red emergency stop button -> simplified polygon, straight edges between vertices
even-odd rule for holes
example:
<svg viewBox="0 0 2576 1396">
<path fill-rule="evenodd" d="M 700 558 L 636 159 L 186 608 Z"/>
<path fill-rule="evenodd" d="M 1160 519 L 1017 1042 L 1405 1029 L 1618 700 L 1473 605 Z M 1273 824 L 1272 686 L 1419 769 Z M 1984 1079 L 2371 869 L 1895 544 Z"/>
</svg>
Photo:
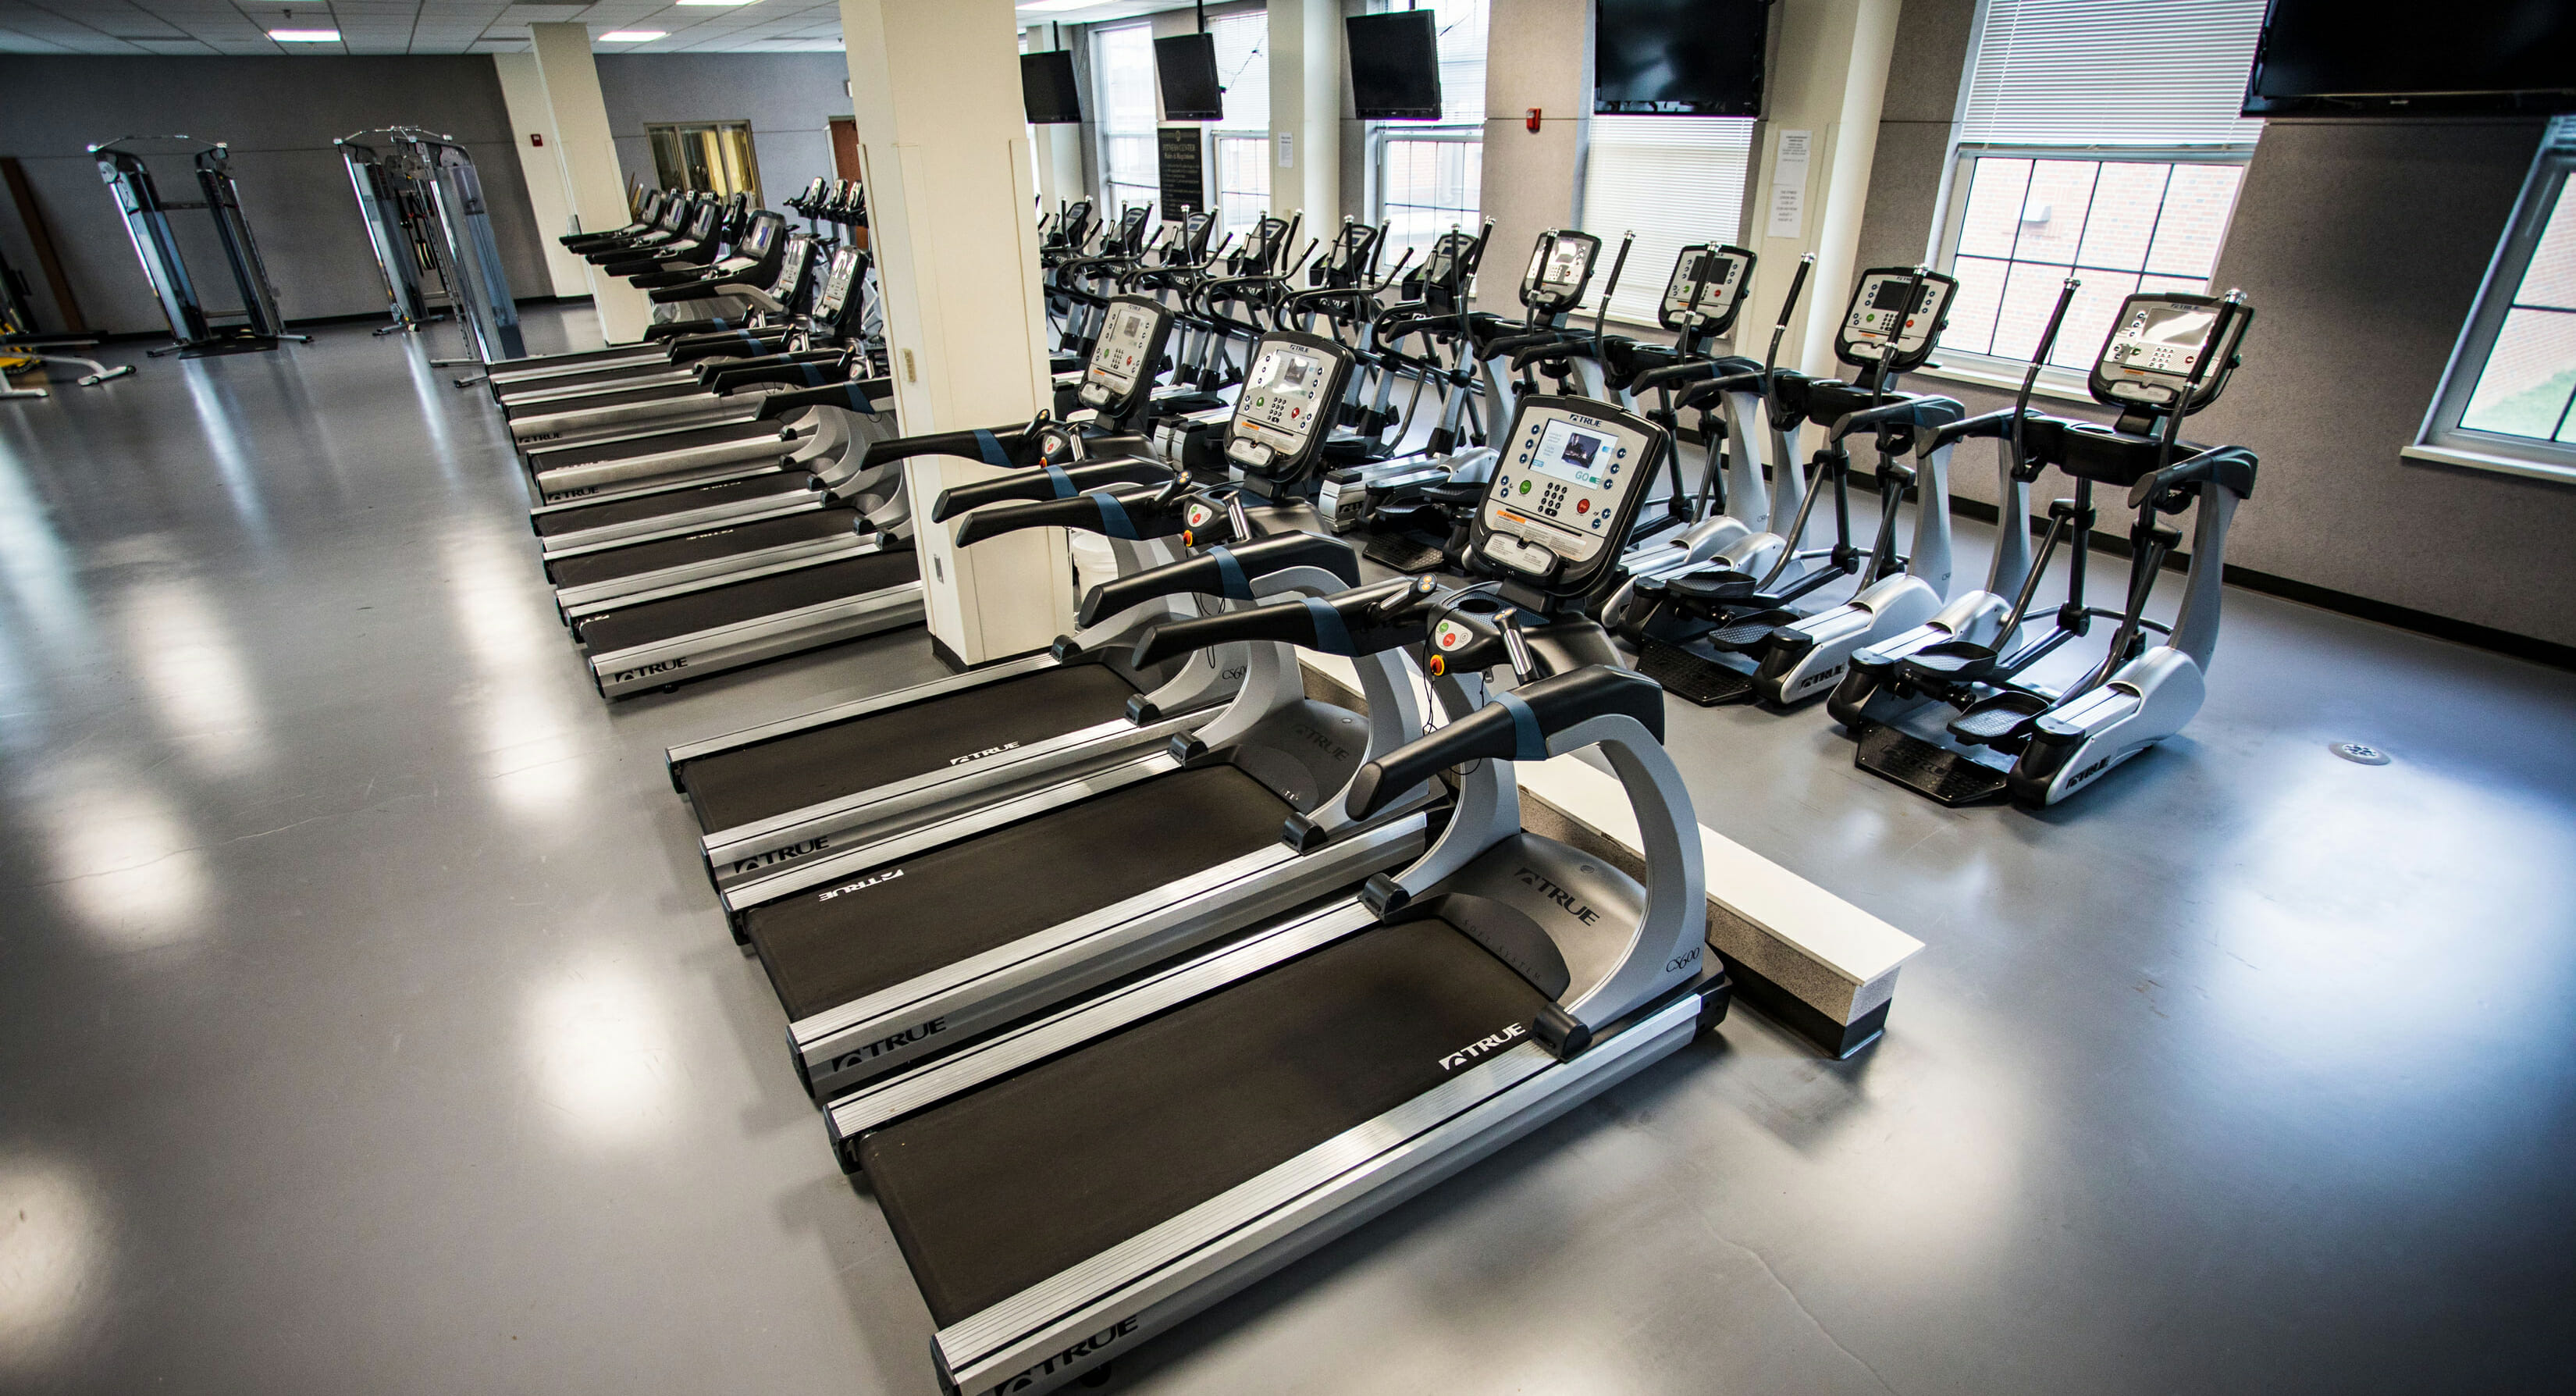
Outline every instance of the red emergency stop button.
<svg viewBox="0 0 2576 1396">
<path fill-rule="evenodd" d="M 1588 498 L 1578 500 L 1577 507 L 1578 514 L 1588 512 L 1590 502 Z"/>
</svg>

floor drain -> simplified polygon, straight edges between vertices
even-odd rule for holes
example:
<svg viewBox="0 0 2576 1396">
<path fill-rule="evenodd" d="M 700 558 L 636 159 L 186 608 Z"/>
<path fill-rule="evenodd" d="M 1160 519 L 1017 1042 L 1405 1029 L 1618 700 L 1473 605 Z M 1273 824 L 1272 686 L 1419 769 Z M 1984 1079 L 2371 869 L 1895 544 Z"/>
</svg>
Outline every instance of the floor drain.
<svg viewBox="0 0 2576 1396">
<path fill-rule="evenodd" d="M 2357 742 L 2335 742 L 2328 747 L 2331 752 L 2341 758 L 2357 764 L 2373 766 L 2383 766 L 2389 764 L 2392 758 L 2384 751 L 2369 744 Z"/>
</svg>

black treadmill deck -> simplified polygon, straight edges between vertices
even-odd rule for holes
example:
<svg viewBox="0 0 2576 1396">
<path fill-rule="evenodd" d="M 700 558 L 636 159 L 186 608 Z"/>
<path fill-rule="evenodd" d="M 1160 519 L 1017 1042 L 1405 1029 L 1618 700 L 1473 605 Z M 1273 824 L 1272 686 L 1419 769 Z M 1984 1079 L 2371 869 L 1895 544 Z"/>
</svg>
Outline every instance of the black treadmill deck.
<svg viewBox="0 0 2576 1396">
<path fill-rule="evenodd" d="M 1444 920 L 1424 919 L 1371 930 L 861 1138 L 858 1157 L 937 1324 L 945 1328 L 1125 1241 L 1441 1084 L 1456 1053 L 1538 1015 L 1546 1000 L 1523 979 Z"/>
<path fill-rule="evenodd" d="M 852 879 L 879 879 L 858 892 L 825 887 L 748 911 L 742 921 L 791 1020 L 845 1004 L 1276 843 L 1292 806 L 1238 768 L 1219 764 L 1151 777 L 939 848 Z"/>
<path fill-rule="evenodd" d="M 678 774 L 704 832 L 729 829 L 827 800 L 947 768 L 965 757 L 1047 739 L 1122 716 L 1135 687 L 1106 664 L 1082 663 L 1045 669 L 687 762 Z"/>
<path fill-rule="evenodd" d="M 830 539 L 855 537 L 860 518 L 856 509 L 843 507 L 819 509 L 737 524 L 726 524 L 681 537 L 641 542 L 558 560 L 546 565 L 550 580 L 558 587 L 580 586 L 767 549 Z"/>
<path fill-rule="evenodd" d="M 575 623 L 580 640 L 594 654 L 608 653 L 835 600 L 850 598 L 919 580 L 918 555 L 911 547 L 898 545 L 890 550 L 772 574 L 580 618 Z"/>
</svg>

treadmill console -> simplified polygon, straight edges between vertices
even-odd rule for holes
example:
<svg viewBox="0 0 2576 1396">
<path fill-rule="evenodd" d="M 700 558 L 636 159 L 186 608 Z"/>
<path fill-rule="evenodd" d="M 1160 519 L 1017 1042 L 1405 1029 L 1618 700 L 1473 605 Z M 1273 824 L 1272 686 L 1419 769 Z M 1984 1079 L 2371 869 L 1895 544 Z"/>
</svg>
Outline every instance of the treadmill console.
<svg viewBox="0 0 2576 1396">
<path fill-rule="evenodd" d="M 1670 444 L 1668 434 L 1650 421 L 1604 402 L 1580 397 L 1532 395 L 1521 398 L 1509 432 L 1498 439 L 1503 449 L 1473 525 L 1472 551 L 1507 576 L 1517 576 L 1560 592 L 1580 592 L 1616 562 Z"/>
<path fill-rule="evenodd" d="M 1601 245 L 1599 237 L 1576 230 L 1550 230 L 1539 235 L 1521 285 L 1520 298 L 1534 319 L 1570 312 L 1580 303 L 1588 286 Z"/>
<path fill-rule="evenodd" d="M 1151 386 L 1159 367 L 1172 318 L 1171 309 L 1148 297 L 1119 296 L 1107 303 L 1102 327 L 1076 395 L 1082 406 L 1118 416 Z"/>
<path fill-rule="evenodd" d="M 1659 303 L 1658 320 L 1669 331 L 1693 331 L 1706 335 L 1724 335 L 1731 328 L 1741 308 L 1756 256 L 1749 250 L 1729 245 L 1712 247 L 1704 244 L 1683 247 Z"/>
<path fill-rule="evenodd" d="M 1280 482 L 1297 477 L 1317 458 L 1334 420 L 1354 360 L 1350 350 L 1332 339 L 1290 331 L 1272 331 L 1254 345 L 1251 368 L 1239 390 L 1222 454 L 1229 463 L 1249 476 Z"/>
<path fill-rule="evenodd" d="M 1958 283 L 1953 277 L 1914 268 L 1882 267 L 1862 272 L 1837 332 L 1835 350 L 1838 360 L 1855 367 L 1877 368 L 1883 360 L 1891 373 L 1917 369 L 1929 358 L 1945 325 Z M 1921 284 L 1908 308 L 1908 289 L 1920 275 Z"/>
<path fill-rule="evenodd" d="M 2192 394 L 2183 411 L 2194 413 L 2216 399 L 2237 362 L 2237 349 L 2253 312 L 2239 301 L 2231 311 L 2219 298 L 2170 292 L 2136 293 L 2125 298 L 2115 325 L 2091 371 L 2089 387 L 2096 400 L 2111 406 L 2170 410 L 2188 386 Z M 2191 375 L 2205 362 L 2209 364 L 2197 386 L 2190 384 Z"/>
</svg>

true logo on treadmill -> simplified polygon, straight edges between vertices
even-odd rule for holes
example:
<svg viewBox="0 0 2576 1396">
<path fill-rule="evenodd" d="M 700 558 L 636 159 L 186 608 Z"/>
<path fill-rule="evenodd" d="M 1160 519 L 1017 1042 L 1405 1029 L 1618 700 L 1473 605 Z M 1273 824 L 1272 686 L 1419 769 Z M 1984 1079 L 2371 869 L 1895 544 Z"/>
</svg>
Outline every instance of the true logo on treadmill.
<svg viewBox="0 0 2576 1396">
<path fill-rule="evenodd" d="M 1442 1057 L 1439 1064 L 1445 1072 L 1454 1072 L 1512 1044 L 1528 1034 L 1527 1023 L 1515 1023 L 1466 1047 Z"/>
<path fill-rule="evenodd" d="M 854 893 L 899 878 L 903 875 L 903 869 L 895 868 L 819 893 L 815 899 L 817 903 L 825 902 L 846 894 Z"/>
<path fill-rule="evenodd" d="M 1571 893 L 1526 866 L 1515 870 L 1514 877 L 1523 884 L 1539 892 L 1546 898 L 1571 914 L 1584 925 L 1592 925 L 1598 921 L 1598 913 L 1586 904 L 1577 901 Z"/>
<path fill-rule="evenodd" d="M 612 676 L 611 682 L 628 682 L 636 679 L 678 670 L 687 667 L 688 660 L 684 657 L 658 662 L 628 670 L 619 671 Z"/>
<path fill-rule="evenodd" d="M 887 1036 L 836 1056 L 831 1061 L 829 1070 L 834 1073 L 847 1070 L 863 1062 L 924 1042 L 948 1029 L 945 1018 L 940 1017 Z"/>
<path fill-rule="evenodd" d="M 731 870 L 736 875 L 780 864 L 826 849 L 830 846 L 828 835 L 822 835 L 779 849 L 773 850 L 735 861 Z"/>
<path fill-rule="evenodd" d="M 997 1392 L 1015 1392 L 1029 1389 L 1042 1379 L 1068 1369 L 1135 1333 L 1140 1321 L 1137 1317 L 1129 1317 L 1084 1339 L 1028 1368 L 992 1389 Z"/>
<path fill-rule="evenodd" d="M 1021 743 L 1017 740 L 972 752 L 950 759 L 949 765 L 954 766 L 1006 752 L 1017 748 Z"/>
</svg>

